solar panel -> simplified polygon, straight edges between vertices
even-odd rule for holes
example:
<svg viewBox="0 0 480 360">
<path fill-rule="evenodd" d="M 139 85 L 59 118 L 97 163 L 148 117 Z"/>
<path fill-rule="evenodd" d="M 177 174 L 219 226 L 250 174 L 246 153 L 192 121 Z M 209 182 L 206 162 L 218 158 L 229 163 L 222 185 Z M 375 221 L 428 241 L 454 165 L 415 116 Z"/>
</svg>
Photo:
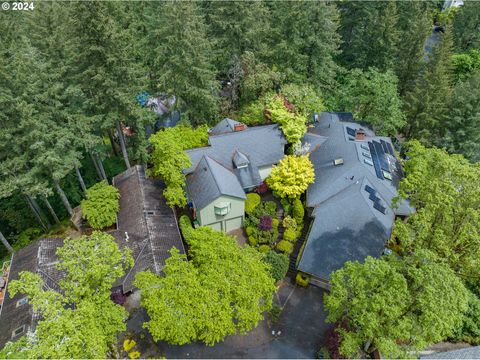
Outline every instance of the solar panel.
<svg viewBox="0 0 480 360">
<path fill-rule="evenodd" d="M 378 202 L 374 202 L 374 203 L 373 207 L 380 212 L 384 214 L 386 214 L 386 208 L 383 206 Z"/>
<path fill-rule="evenodd" d="M 379 179 L 384 180 L 380 164 L 375 148 L 372 143 L 373 142 L 368 142 L 369 147 L 372 158 L 372 162 L 373 162 L 376 174 Z"/>
<path fill-rule="evenodd" d="M 366 191 L 371 194 L 375 194 L 376 192 L 376 190 L 368 185 L 365 185 L 365 191 Z"/>
<path fill-rule="evenodd" d="M 384 140 L 380 140 L 382 146 L 385 153 L 389 153 L 388 149 L 387 144 Z"/>
<path fill-rule="evenodd" d="M 355 137 L 355 130 L 349 127 L 346 127 L 347 134 L 351 136 Z"/>
<path fill-rule="evenodd" d="M 379 198 L 375 195 L 376 193 L 376 192 L 374 193 L 370 193 L 369 198 L 371 200 L 374 202 L 377 202 L 381 199 Z"/>
<path fill-rule="evenodd" d="M 374 141 L 372 141 L 373 144 L 375 148 L 379 161 L 380 167 L 381 165 L 381 169 L 389 171 L 389 165 L 382 147 L 381 143 Z"/>
<path fill-rule="evenodd" d="M 387 144 L 388 151 L 390 154 L 394 156 L 395 155 L 394 150 L 391 144 L 387 142 L 386 144 Z"/>
</svg>

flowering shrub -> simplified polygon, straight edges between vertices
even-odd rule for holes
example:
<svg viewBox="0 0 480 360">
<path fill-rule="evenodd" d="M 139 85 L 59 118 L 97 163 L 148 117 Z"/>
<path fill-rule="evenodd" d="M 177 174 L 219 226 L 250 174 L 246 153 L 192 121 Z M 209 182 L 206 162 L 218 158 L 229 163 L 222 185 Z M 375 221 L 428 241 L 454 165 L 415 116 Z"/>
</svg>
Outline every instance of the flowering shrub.
<svg viewBox="0 0 480 360">
<path fill-rule="evenodd" d="M 259 194 L 263 194 L 267 192 L 268 190 L 268 186 L 265 182 L 261 182 L 263 183 L 256 188 L 256 192 Z"/>
<path fill-rule="evenodd" d="M 272 219 L 270 216 L 266 215 L 260 217 L 259 229 L 263 231 L 267 231 L 272 229 Z"/>
</svg>

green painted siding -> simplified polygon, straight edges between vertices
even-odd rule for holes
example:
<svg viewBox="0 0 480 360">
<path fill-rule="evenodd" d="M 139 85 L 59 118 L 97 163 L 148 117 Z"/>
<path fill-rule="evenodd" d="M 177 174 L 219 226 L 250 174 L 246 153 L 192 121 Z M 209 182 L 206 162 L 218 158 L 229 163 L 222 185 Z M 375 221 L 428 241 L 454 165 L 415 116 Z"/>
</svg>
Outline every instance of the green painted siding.
<svg viewBox="0 0 480 360">
<path fill-rule="evenodd" d="M 221 225 L 221 230 L 226 231 L 230 231 L 239 228 L 243 225 L 244 215 L 244 200 L 227 196 L 221 196 L 202 209 L 197 209 L 197 220 L 201 226 L 205 226 L 209 225 L 217 231 Z M 216 215 L 214 209 L 215 205 L 224 202 L 231 202 L 231 207 L 230 212 L 224 216 Z"/>
</svg>

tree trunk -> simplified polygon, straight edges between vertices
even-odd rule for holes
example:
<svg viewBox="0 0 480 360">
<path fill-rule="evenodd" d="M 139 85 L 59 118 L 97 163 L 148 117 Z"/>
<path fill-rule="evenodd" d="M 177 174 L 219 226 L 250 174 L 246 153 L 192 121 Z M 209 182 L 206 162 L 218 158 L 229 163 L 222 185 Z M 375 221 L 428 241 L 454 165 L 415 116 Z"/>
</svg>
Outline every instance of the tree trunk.
<svg viewBox="0 0 480 360">
<path fill-rule="evenodd" d="M 47 197 L 45 195 L 43 198 L 44 202 L 46 205 L 50 213 L 54 219 L 57 224 L 61 222 L 60 221 L 58 217 L 53 208 L 49 202 Z"/>
<path fill-rule="evenodd" d="M 119 154 L 115 142 L 112 130 L 110 129 L 107 130 L 110 141 L 112 149 L 113 152 L 115 156 L 118 156 Z"/>
<path fill-rule="evenodd" d="M 101 179 L 99 180 L 103 180 L 102 174 L 98 166 L 95 156 L 94 157 L 93 153 L 90 153 L 91 158 L 95 168 L 98 176 Z"/>
<path fill-rule="evenodd" d="M 71 216 L 73 215 L 73 211 L 71 206 L 64 192 L 61 188 L 57 180 L 53 178 L 53 182 L 58 193 L 69 215 Z"/>
<path fill-rule="evenodd" d="M 37 220 L 45 230 L 48 230 L 48 228 L 45 224 L 40 215 L 35 208 L 29 196 L 25 195 L 25 198 L 28 204 L 34 215 Z"/>
<path fill-rule="evenodd" d="M 127 151 L 123 134 L 120 123 L 118 120 L 116 123 L 116 128 L 117 132 L 120 142 L 122 152 L 127 169 L 131 167 L 129 161 Z"/>
<path fill-rule="evenodd" d="M 78 167 L 79 166 L 75 166 L 75 169 L 78 180 L 81 188 L 84 193 L 86 193 L 86 187 L 82 176 Z"/>
<path fill-rule="evenodd" d="M 102 161 L 99 156 L 100 155 L 96 154 L 95 155 L 97 162 L 99 168 L 102 175 L 103 179 L 108 181 L 103 165 Z"/>
<path fill-rule="evenodd" d="M 47 224 L 47 227 L 50 228 L 52 226 L 48 218 L 41 209 L 37 202 L 35 198 L 30 197 L 30 200 L 33 206 L 41 218 L 44 219 Z"/>
<path fill-rule="evenodd" d="M 2 242 L 2 243 L 7 249 L 10 253 L 13 253 L 14 251 L 13 249 L 4 236 L 0 230 L 0 242 Z"/>
</svg>

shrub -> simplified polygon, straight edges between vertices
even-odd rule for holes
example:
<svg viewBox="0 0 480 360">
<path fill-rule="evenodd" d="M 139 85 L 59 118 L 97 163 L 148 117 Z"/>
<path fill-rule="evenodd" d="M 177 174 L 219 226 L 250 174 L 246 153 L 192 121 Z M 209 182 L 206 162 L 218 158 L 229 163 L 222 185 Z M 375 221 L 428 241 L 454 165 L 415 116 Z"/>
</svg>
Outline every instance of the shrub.
<svg viewBox="0 0 480 360">
<path fill-rule="evenodd" d="M 325 334 L 325 346 L 329 352 L 330 358 L 335 359 L 344 359 L 344 358 L 340 353 L 339 349 L 341 344 L 341 339 L 340 335 L 338 331 L 339 326 L 335 326 L 328 329 Z"/>
<path fill-rule="evenodd" d="M 179 227 L 184 238 L 187 245 L 190 241 L 193 229 L 192 224 L 190 218 L 186 215 L 182 215 L 179 220 Z"/>
<path fill-rule="evenodd" d="M 256 246 L 258 241 L 257 240 L 254 236 L 249 236 L 248 238 L 248 242 L 250 246 L 254 247 Z"/>
<path fill-rule="evenodd" d="M 299 285 L 304 287 L 308 286 L 309 282 L 309 276 L 303 273 L 299 272 L 298 272 L 296 276 L 296 283 Z"/>
<path fill-rule="evenodd" d="M 273 201 L 268 201 L 264 203 L 265 212 L 269 215 L 273 217 L 274 216 L 276 216 L 277 206 L 277 204 Z"/>
<path fill-rule="evenodd" d="M 282 252 L 289 255 L 293 250 L 293 244 L 290 242 L 283 240 L 281 240 L 277 245 L 277 249 Z"/>
<path fill-rule="evenodd" d="M 256 192 L 259 194 L 263 194 L 267 192 L 268 190 L 268 184 L 267 186 L 266 182 L 261 182 L 263 183 L 256 188 Z"/>
<path fill-rule="evenodd" d="M 282 225 L 283 223 L 284 228 L 288 229 L 292 229 L 296 230 L 297 228 L 297 221 L 291 217 L 290 216 L 286 216 L 283 220 Z"/>
<path fill-rule="evenodd" d="M 258 242 L 261 244 L 272 244 L 277 240 L 278 236 L 278 230 L 274 229 L 276 230 L 262 231 L 258 231 Z"/>
<path fill-rule="evenodd" d="M 274 251 L 270 251 L 265 254 L 264 259 L 266 263 L 270 264 L 270 272 L 275 281 L 278 281 L 284 278 L 288 270 L 289 264 L 289 258 L 284 254 L 278 253 Z"/>
<path fill-rule="evenodd" d="M 291 228 L 287 228 L 284 233 L 283 236 L 283 240 L 290 242 L 294 242 L 295 241 L 297 237 L 297 233 L 295 229 Z"/>
<path fill-rule="evenodd" d="M 260 245 L 258 249 L 259 252 L 262 253 L 268 253 L 266 252 L 270 251 L 270 247 L 271 246 L 263 244 L 265 245 Z"/>
<path fill-rule="evenodd" d="M 282 198 L 280 201 L 282 206 L 284 210 L 284 214 L 287 215 L 289 215 L 291 210 L 291 205 L 288 199 L 289 198 Z"/>
<path fill-rule="evenodd" d="M 16 250 L 20 250 L 22 248 L 26 246 L 38 238 L 39 238 L 42 233 L 42 230 L 37 228 L 28 228 L 20 233 L 18 236 L 17 240 L 13 243 L 12 247 Z"/>
<path fill-rule="evenodd" d="M 246 230 L 246 235 L 249 236 L 253 235 L 255 230 L 253 227 L 249 226 L 247 228 L 246 226 L 245 232 Z"/>
<path fill-rule="evenodd" d="M 272 219 L 271 217 L 267 215 L 264 215 L 260 217 L 259 229 L 263 231 L 267 231 L 272 229 Z"/>
<path fill-rule="evenodd" d="M 255 209 L 261 202 L 261 200 L 260 195 L 259 195 L 255 193 L 249 193 L 248 195 L 247 193 L 247 198 L 245 202 L 245 212 L 248 214 L 252 214 Z"/>
<path fill-rule="evenodd" d="M 272 323 L 276 323 L 278 320 L 280 316 L 283 309 L 280 305 L 276 304 L 272 304 L 272 307 L 268 313 L 270 320 L 271 318 Z"/>
<path fill-rule="evenodd" d="M 106 228 L 116 223 L 116 216 L 120 208 L 119 201 L 120 195 L 118 189 L 110 185 L 106 181 L 102 181 L 87 189 L 86 199 L 81 201 L 81 206 L 83 214 L 83 218 L 87 220 L 92 228 L 97 229 Z"/>
<path fill-rule="evenodd" d="M 277 229 L 279 225 L 279 220 L 277 218 L 273 218 L 272 221 L 272 229 Z"/>
<path fill-rule="evenodd" d="M 292 212 L 293 217 L 297 222 L 298 223 L 303 223 L 304 213 L 304 208 L 302 203 L 298 198 L 293 201 Z"/>
<path fill-rule="evenodd" d="M 468 308 L 464 315 L 461 324 L 454 330 L 452 338 L 456 341 L 464 341 L 474 345 L 480 344 L 480 299 L 473 293 L 469 291 Z"/>
</svg>

